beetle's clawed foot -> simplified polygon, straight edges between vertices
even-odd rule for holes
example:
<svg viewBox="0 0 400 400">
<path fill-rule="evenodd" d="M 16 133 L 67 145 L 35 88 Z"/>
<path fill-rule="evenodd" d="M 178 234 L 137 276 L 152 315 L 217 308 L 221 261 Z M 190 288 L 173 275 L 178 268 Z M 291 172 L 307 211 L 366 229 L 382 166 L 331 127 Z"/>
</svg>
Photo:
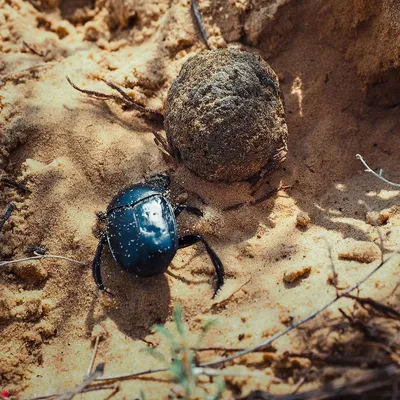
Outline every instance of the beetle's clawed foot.
<svg viewBox="0 0 400 400">
<path fill-rule="evenodd" d="M 217 276 L 217 281 L 213 296 L 212 297 L 211 299 L 213 299 L 217 296 L 221 289 L 224 284 L 224 278 L 218 277 Z"/>
<path fill-rule="evenodd" d="M 199 217 L 203 217 L 204 215 L 203 211 L 202 211 L 199 209 L 195 207 L 191 207 L 191 210 L 190 211 L 195 215 Z"/>
<path fill-rule="evenodd" d="M 224 284 L 218 284 L 214 291 L 214 293 L 211 299 L 212 299 L 212 300 L 216 298 L 216 297 L 219 293 L 223 285 Z"/>
<path fill-rule="evenodd" d="M 103 287 L 101 290 L 102 293 L 106 293 L 109 297 L 113 299 L 114 297 L 115 299 L 115 295 L 107 289 Z"/>
<path fill-rule="evenodd" d="M 99 221 L 102 222 L 106 220 L 107 216 L 108 215 L 104 212 L 99 211 L 95 213 L 97 214 L 96 215 Z"/>
</svg>

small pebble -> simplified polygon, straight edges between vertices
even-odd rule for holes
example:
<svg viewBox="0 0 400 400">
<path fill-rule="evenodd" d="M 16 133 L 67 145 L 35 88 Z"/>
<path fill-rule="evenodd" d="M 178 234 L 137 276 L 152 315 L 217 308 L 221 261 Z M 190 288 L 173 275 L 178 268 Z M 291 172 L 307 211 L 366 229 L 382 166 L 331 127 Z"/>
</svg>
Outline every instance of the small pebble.
<svg viewBox="0 0 400 400">
<path fill-rule="evenodd" d="M 380 226 L 385 224 L 394 213 L 396 211 L 392 208 L 388 208 L 390 209 L 386 209 L 379 211 L 373 211 L 367 212 L 366 217 L 366 223 L 367 223 L 373 226 L 377 225 Z"/>
<path fill-rule="evenodd" d="M 304 212 L 301 212 L 297 214 L 296 219 L 296 224 L 297 226 L 306 227 L 310 224 L 311 220 L 311 219 L 308 213 Z"/>
<path fill-rule="evenodd" d="M 369 242 L 360 241 L 348 240 L 343 246 L 341 250 L 338 253 L 338 259 L 344 260 L 357 261 L 361 263 L 370 263 L 379 259 L 381 255 L 379 247 L 375 243 Z"/>
<path fill-rule="evenodd" d="M 292 283 L 298 280 L 306 277 L 311 271 L 312 266 L 304 266 L 298 267 L 296 266 L 295 268 L 291 268 L 287 270 L 284 272 L 283 281 L 286 283 Z"/>
</svg>

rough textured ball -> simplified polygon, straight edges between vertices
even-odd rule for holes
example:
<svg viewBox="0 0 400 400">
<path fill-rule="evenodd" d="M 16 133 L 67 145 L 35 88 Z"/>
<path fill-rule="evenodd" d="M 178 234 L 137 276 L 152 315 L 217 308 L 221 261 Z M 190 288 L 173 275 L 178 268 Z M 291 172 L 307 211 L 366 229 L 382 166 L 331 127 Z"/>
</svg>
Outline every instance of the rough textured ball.
<svg viewBox="0 0 400 400">
<path fill-rule="evenodd" d="M 277 170 L 286 156 L 288 135 L 278 78 L 269 65 L 259 55 L 232 49 L 203 51 L 186 61 L 168 93 L 165 110 L 165 128 L 168 141 L 175 155 L 194 173 L 208 180 L 230 182 L 243 180 Z"/>
</svg>

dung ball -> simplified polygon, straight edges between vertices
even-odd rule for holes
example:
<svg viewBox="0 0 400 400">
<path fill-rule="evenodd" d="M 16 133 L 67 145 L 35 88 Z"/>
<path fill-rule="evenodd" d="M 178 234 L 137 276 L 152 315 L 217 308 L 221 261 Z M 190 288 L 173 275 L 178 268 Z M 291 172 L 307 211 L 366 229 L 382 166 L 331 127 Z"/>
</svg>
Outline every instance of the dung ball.
<svg viewBox="0 0 400 400">
<path fill-rule="evenodd" d="M 231 49 L 219 49 L 201 52 L 185 62 L 178 76 L 173 83 L 168 93 L 165 109 L 165 128 L 168 142 L 175 156 L 189 169 L 197 175 L 211 181 L 220 181 L 231 182 L 244 180 L 276 171 L 284 160 L 287 152 L 287 144 L 288 132 L 285 120 L 283 104 L 277 76 L 270 66 L 259 56 L 248 52 Z"/>
</svg>

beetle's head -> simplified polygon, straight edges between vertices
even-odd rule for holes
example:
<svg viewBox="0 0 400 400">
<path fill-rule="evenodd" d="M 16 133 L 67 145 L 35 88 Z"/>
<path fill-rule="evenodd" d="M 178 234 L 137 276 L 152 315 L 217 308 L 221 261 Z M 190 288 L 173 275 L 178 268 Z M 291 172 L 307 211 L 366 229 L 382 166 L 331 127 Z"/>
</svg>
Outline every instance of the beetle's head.
<svg viewBox="0 0 400 400">
<path fill-rule="evenodd" d="M 166 191 L 168 188 L 170 184 L 171 180 L 170 176 L 168 172 L 164 172 L 154 175 L 153 175 L 146 179 L 146 183 L 161 191 Z"/>
</svg>

